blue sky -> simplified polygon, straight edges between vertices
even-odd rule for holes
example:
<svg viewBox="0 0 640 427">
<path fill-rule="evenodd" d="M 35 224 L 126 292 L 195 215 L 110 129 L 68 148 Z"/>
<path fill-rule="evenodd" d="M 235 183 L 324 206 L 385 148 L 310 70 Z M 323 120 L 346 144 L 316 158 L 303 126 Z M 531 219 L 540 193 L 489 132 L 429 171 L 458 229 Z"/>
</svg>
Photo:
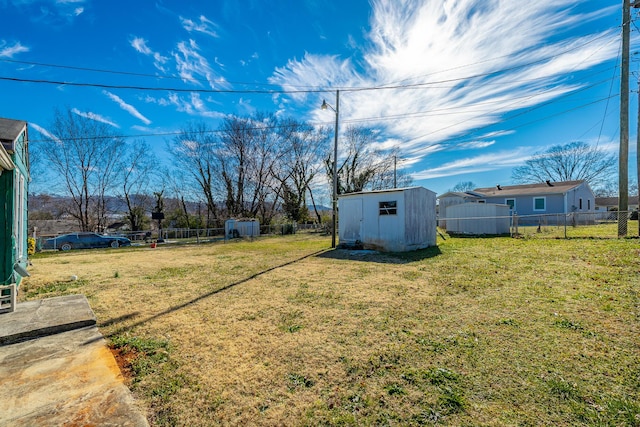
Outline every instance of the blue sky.
<svg viewBox="0 0 640 427">
<path fill-rule="evenodd" d="M 617 154 L 619 135 L 619 65 L 621 1 L 541 0 L 523 3 L 515 0 L 287 0 L 221 0 L 205 2 L 164 1 L 28 0 L 0 0 L 3 25 L 0 35 L 0 116 L 29 121 L 33 144 L 46 137 L 56 107 L 111 124 L 118 134 L 145 138 L 162 157 L 166 140 L 189 121 L 205 120 L 214 128 L 225 115 L 270 111 L 319 124 L 333 125 L 333 113 L 319 109 L 323 99 L 335 104 L 335 89 L 340 89 L 340 127 L 357 123 L 379 129 L 378 149 L 399 148 L 404 169 L 414 177 L 414 183 L 442 194 L 460 181 L 472 181 L 479 187 L 510 183 L 511 171 L 534 153 L 579 139 Z M 630 177 L 635 177 L 635 119 L 631 123 Z M 637 63 L 632 61 L 632 82 L 637 76 Z M 638 102 L 632 92 L 632 119 Z M 633 23 L 632 38 L 639 31 Z"/>
</svg>

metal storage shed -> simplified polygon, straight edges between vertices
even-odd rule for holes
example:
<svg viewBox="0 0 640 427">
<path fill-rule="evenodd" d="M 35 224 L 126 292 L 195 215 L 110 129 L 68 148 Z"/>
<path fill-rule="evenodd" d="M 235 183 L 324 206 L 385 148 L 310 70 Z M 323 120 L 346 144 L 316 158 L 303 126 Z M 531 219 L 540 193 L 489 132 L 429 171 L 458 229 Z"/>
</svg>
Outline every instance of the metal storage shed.
<svg viewBox="0 0 640 427">
<path fill-rule="evenodd" d="M 345 194 L 339 196 L 339 241 L 341 246 L 361 246 L 365 248 L 385 251 L 400 252 L 414 250 L 436 245 L 436 193 L 422 187 L 411 187 L 407 188 Z"/>
<path fill-rule="evenodd" d="M 225 221 L 225 239 L 233 238 L 246 237 L 254 237 L 260 235 L 260 224 L 258 220 L 254 219 L 229 219 Z"/>
</svg>

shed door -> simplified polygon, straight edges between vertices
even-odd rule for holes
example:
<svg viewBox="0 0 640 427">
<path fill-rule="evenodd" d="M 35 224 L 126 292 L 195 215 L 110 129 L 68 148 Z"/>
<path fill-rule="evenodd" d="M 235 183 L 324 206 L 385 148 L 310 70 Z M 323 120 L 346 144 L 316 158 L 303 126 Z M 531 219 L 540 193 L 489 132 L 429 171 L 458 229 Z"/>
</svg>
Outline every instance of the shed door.
<svg viewBox="0 0 640 427">
<path fill-rule="evenodd" d="M 352 243 L 358 240 L 362 241 L 363 203 L 362 199 L 356 198 L 352 198 L 350 199 L 345 199 L 340 214 L 340 222 L 339 227 L 341 231 L 340 238 L 346 243 L 350 242 Z"/>
</svg>

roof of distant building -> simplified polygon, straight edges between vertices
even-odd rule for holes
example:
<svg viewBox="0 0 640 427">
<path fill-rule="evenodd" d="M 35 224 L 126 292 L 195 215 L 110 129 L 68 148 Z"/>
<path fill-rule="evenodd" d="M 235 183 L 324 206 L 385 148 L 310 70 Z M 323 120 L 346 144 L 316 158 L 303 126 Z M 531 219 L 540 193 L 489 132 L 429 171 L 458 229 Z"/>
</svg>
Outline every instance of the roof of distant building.
<svg viewBox="0 0 640 427">
<path fill-rule="evenodd" d="M 504 196 L 535 195 L 558 194 L 563 194 L 577 187 L 586 181 L 577 180 L 575 181 L 549 182 L 532 184 L 516 185 L 508 186 L 496 185 L 495 187 L 479 188 L 474 189 L 470 194 L 478 193 L 483 196 L 487 197 Z"/>
</svg>

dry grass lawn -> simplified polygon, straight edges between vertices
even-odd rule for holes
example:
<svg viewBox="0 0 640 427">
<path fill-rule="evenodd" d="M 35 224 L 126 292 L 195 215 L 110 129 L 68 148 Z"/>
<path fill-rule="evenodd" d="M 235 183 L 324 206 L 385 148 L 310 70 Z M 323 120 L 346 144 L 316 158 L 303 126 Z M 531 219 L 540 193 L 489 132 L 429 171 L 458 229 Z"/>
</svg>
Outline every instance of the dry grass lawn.
<svg viewBox="0 0 640 427">
<path fill-rule="evenodd" d="M 383 254 L 328 250 L 329 238 L 307 234 L 222 244 L 128 248 L 40 254 L 33 259 L 32 276 L 21 287 L 22 300 L 76 293 L 86 294 L 97 316 L 101 331 L 123 352 L 133 354 L 131 387 L 155 426 L 274 425 L 640 425 L 640 247 L 638 240 L 459 239 L 438 240 L 438 247 L 406 254 Z"/>
</svg>

